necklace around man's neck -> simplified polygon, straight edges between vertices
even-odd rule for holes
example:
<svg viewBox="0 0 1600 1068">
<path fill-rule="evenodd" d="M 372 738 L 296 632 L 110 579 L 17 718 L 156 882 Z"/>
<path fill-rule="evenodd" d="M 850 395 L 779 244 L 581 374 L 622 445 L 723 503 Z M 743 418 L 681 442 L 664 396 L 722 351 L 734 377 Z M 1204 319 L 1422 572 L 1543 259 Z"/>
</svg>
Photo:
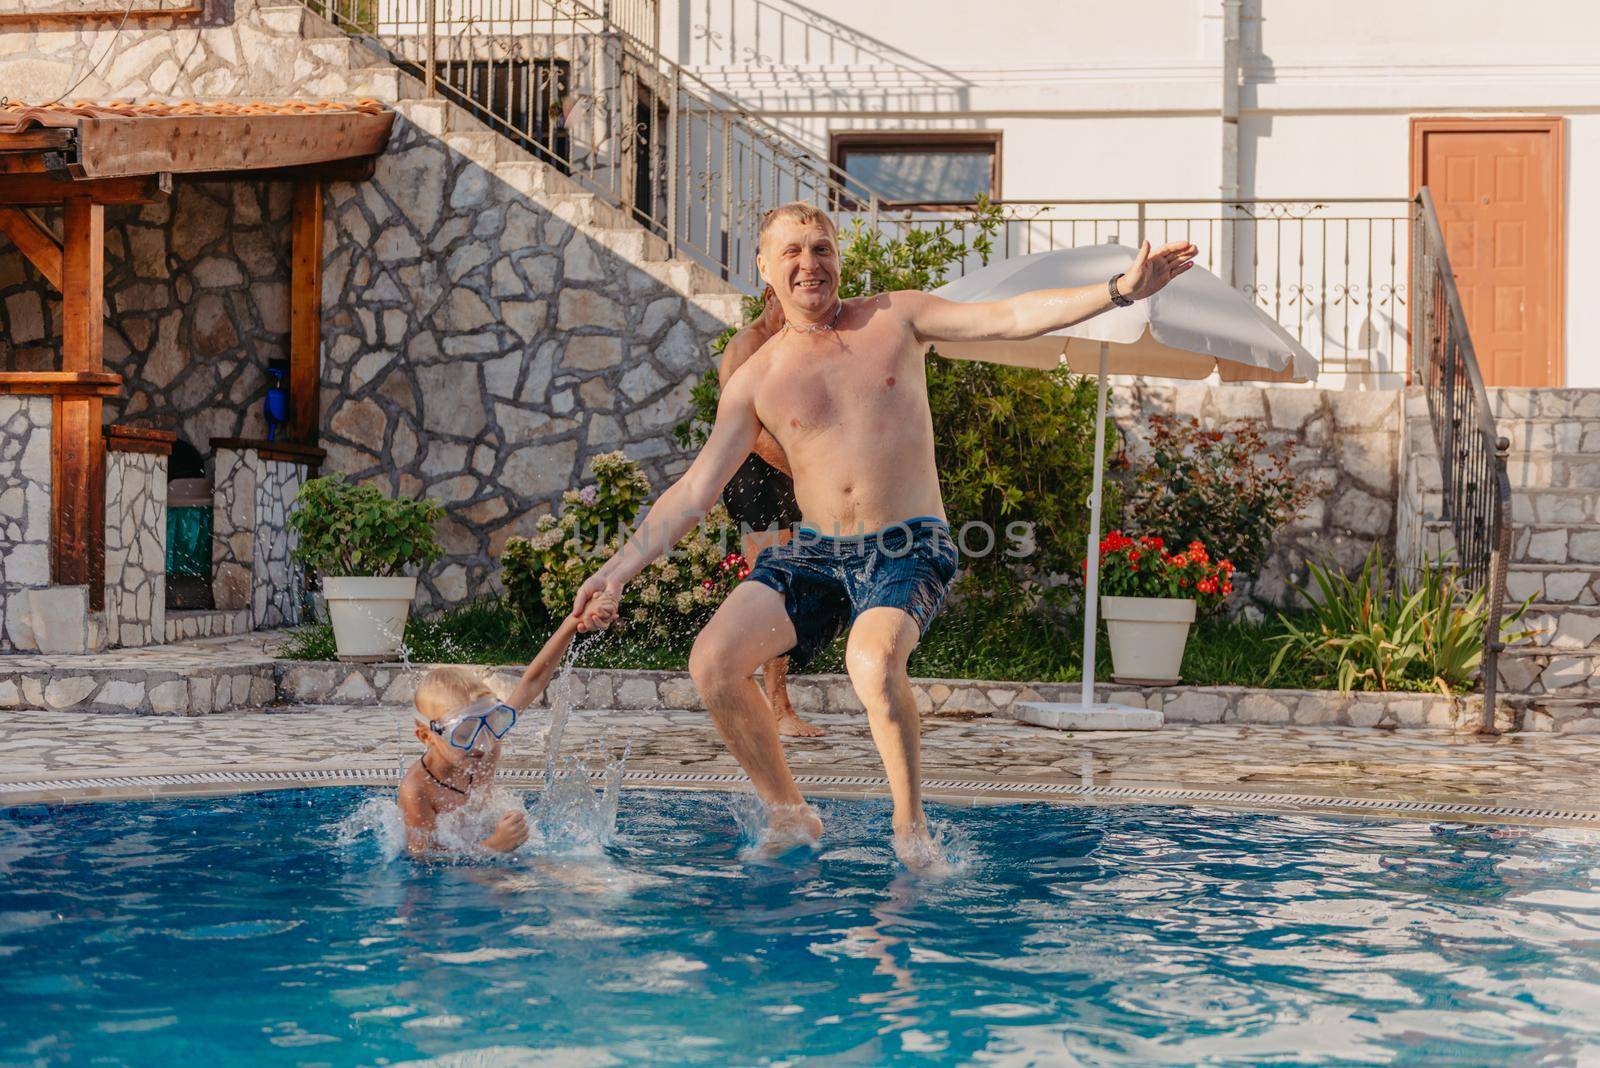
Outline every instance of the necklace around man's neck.
<svg viewBox="0 0 1600 1068">
<path fill-rule="evenodd" d="M 421 765 L 425 773 L 436 785 L 461 795 L 465 796 L 466 791 L 441 780 L 431 771 L 426 762 L 426 753 L 421 760 Z"/>
<path fill-rule="evenodd" d="M 835 312 L 830 321 L 825 324 L 816 324 L 808 326 L 797 326 L 786 320 L 784 325 L 785 329 L 791 329 L 797 333 L 815 334 L 835 329 L 838 320 L 842 314 L 843 304 L 841 299 L 837 304 Z"/>
</svg>

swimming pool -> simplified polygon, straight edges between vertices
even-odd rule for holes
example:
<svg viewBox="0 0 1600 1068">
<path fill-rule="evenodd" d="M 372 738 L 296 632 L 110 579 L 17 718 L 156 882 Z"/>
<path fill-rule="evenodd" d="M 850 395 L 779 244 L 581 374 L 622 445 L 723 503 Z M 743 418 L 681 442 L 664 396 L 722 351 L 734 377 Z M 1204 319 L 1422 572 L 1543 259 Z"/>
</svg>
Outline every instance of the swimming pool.
<svg viewBox="0 0 1600 1068">
<path fill-rule="evenodd" d="M 821 850 L 753 860 L 727 794 L 627 791 L 612 844 L 485 865 L 425 865 L 387 857 L 377 835 L 349 835 L 378 794 L 354 788 L 248 794 L 223 798 L 11 808 L 0 815 L 0 1062 L 367 1064 L 425 1060 L 476 1065 L 654 1063 L 1360 1063 L 1569 1063 L 1600 1055 L 1600 836 L 1589 832 L 1375 821 L 1155 806 L 935 806 L 960 871 L 936 880 L 899 871 L 885 842 L 886 804 L 822 801 L 829 836 Z"/>
</svg>

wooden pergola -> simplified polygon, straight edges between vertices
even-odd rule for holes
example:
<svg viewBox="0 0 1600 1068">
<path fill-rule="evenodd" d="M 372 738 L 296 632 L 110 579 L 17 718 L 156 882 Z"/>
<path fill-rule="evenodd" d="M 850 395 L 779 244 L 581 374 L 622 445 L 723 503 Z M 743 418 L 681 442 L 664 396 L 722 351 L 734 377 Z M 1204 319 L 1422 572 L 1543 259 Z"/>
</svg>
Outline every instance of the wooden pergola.
<svg viewBox="0 0 1600 1068">
<path fill-rule="evenodd" d="M 102 424 L 102 399 L 119 395 L 122 377 L 104 370 L 104 206 L 149 203 L 169 197 L 175 174 L 214 180 L 277 178 L 293 182 L 290 296 L 290 390 L 293 402 L 287 440 L 309 447 L 317 443 L 321 343 L 322 183 L 327 180 L 364 180 L 386 145 L 395 115 L 375 100 L 354 103 L 307 102 L 247 103 L 159 102 L 0 107 L 0 229 L 61 295 L 63 302 L 63 346 L 58 372 L 0 372 L 0 393 L 49 395 L 53 403 L 51 580 L 55 584 L 86 584 L 97 610 L 103 597 L 105 440 Z M 32 213 L 39 206 L 64 210 L 61 240 Z"/>
</svg>

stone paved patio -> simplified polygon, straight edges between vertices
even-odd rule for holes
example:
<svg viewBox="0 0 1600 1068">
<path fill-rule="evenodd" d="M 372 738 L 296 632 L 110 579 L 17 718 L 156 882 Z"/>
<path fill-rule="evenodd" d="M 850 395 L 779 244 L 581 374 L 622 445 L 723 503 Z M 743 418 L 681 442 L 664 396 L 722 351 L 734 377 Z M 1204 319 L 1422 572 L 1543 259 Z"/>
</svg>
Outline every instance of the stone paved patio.
<svg viewBox="0 0 1600 1068">
<path fill-rule="evenodd" d="M 1348 797 L 1515 807 L 1555 807 L 1574 813 L 1600 813 L 1592 787 L 1600 756 L 1600 739 L 1585 736 L 1525 735 L 1480 740 L 1440 731 L 1378 732 L 1365 729 L 1217 724 L 1169 726 L 1157 732 L 1064 734 L 1000 719 L 929 716 L 924 725 L 924 772 L 928 779 L 957 779 L 976 784 L 972 791 L 945 789 L 943 794 L 996 793 L 1036 783 L 1083 784 L 1086 757 L 1094 785 L 1243 791 L 1324 798 L 1332 808 Z M 396 768 L 417 751 L 406 706 L 372 705 L 361 707 L 301 706 L 274 711 L 227 712 L 192 718 L 115 716 L 67 711 L 18 711 L 7 714 L 8 731 L 0 742 L 0 783 L 225 770 Z M 671 710 L 577 711 L 568 726 L 564 752 L 605 740 L 613 749 L 632 738 L 630 769 L 659 772 L 737 772 L 702 711 Z M 823 713 L 813 717 L 829 730 L 826 738 L 788 741 L 791 764 L 798 775 L 880 777 L 880 765 L 861 715 Z M 1 794 L 8 803 L 82 796 L 147 796 L 146 788 L 120 791 L 61 789 Z M 524 747 L 508 753 L 508 768 L 542 767 L 545 747 L 530 730 Z"/>
</svg>

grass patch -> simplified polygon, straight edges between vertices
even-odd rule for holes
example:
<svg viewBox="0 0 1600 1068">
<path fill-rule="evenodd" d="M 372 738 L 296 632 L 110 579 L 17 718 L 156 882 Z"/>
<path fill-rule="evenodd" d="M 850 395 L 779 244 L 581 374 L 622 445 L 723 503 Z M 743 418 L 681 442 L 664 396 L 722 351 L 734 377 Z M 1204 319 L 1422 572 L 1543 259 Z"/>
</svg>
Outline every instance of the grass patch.
<svg viewBox="0 0 1600 1068">
<path fill-rule="evenodd" d="M 971 599 L 940 613 L 910 660 L 911 675 L 921 677 L 1070 683 L 1081 681 L 1082 619 L 1035 613 L 1019 618 L 997 611 L 991 604 Z M 1200 620 L 1192 630 L 1182 669 L 1185 684 L 1332 690 L 1336 682 L 1325 666 L 1307 661 L 1291 660 L 1269 681 L 1271 661 L 1286 627 L 1281 618 L 1258 623 L 1213 618 Z M 482 600 L 407 622 L 406 645 L 410 661 L 511 665 L 528 663 L 555 627 L 550 620 L 530 625 L 499 600 Z M 689 623 L 666 641 L 610 632 L 578 637 L 575 664 L 592 668 L 684 670 L 698 626 Z M 336 655 L 331 626 L 311 625 L 294 630 L 274 652 L 286 659 L 331 660 Z M 806 674 L 843 674 L 843 638 L 817 657 Z M 1097 645 L 1097 679 L 1110 679 L 1109 649 L 1103 633 Z M 1427 690 L 1427 685 L 1402 683 L 1403 689 Z"/>
</svg>

